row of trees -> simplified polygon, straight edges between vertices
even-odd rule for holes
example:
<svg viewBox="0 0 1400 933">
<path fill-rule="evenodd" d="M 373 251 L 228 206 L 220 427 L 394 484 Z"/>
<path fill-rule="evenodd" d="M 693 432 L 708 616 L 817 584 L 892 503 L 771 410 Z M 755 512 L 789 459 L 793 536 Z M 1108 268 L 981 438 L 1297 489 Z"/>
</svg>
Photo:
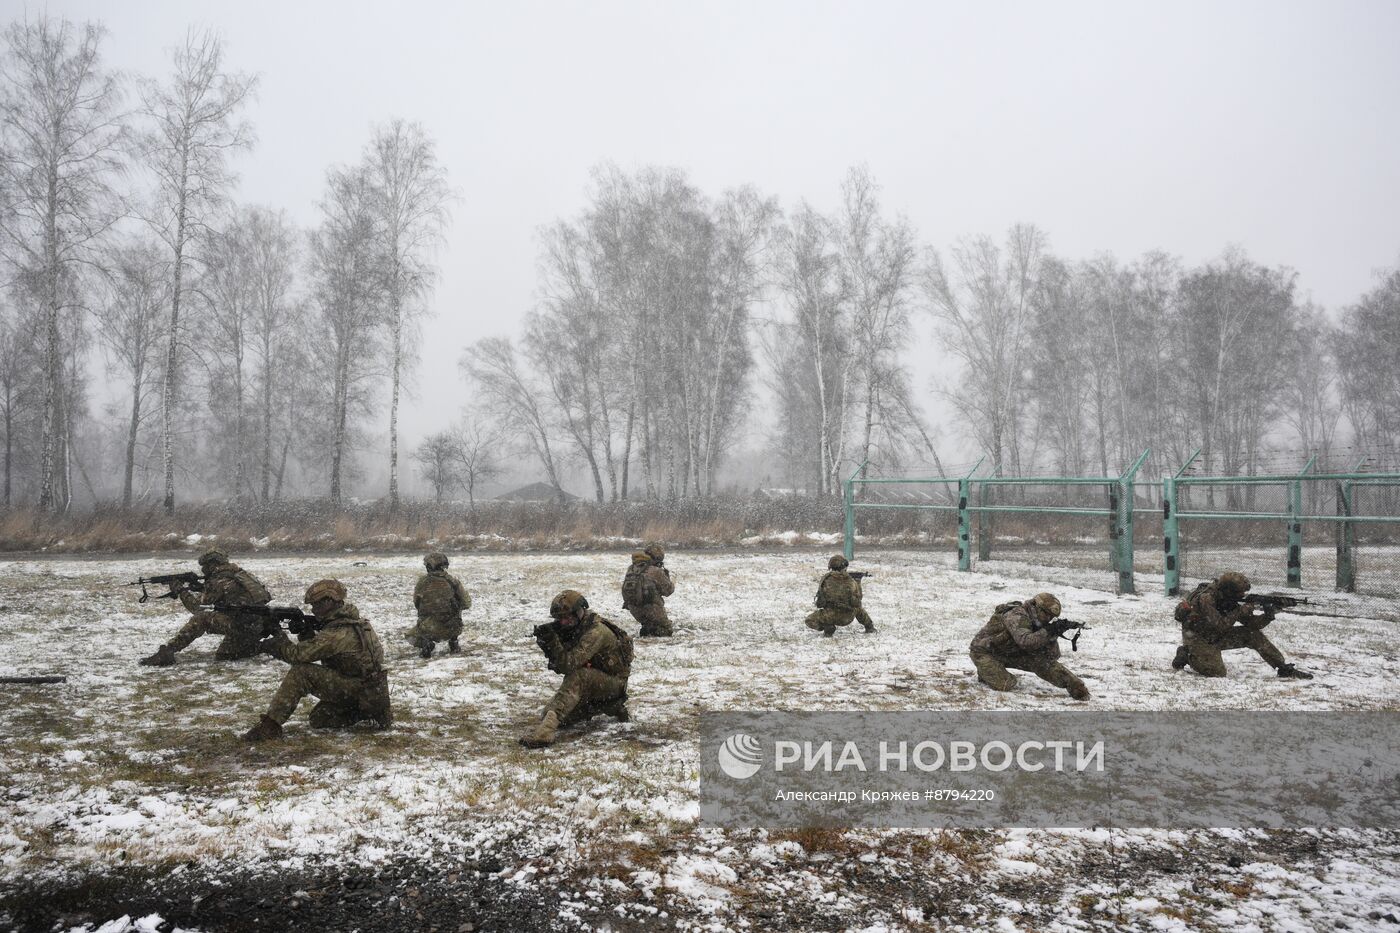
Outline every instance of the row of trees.
<svg viewBox="0 0 1400 933">
<path fill-rule="evenodd" d="M 418 125 L 396 119 L 377 129 L 356 163 L 330 168 L 317 229 L 300 231 L 280 209 L 235 203 L 233 160 L 254 144 L 252 128 L 242 115 L 256 89 L 256 77 L 228 70 L 219 37 L 192 31 L 173 52 L 166 78 L 124 81 L 102 63 L 103 28 L 42 15 L 8 25 L 0 65 L 0 291 L 0 396 L 5 434 L 4 493 L 7 506 L 24 487 L 44 510 L 65 506 L 74 499 L 75 473 L 97 497 L 85 464 L 109 462 L 111 448 L 121 449 L 123 503 L 155 495 L 173 511 L 179 480 L 237 498 L 273 499 L 281 493 L 295 439 L 331 452 L 305 461 L 307 470 L 329 469 L 329 493 L 339 500 L 350 465 L 348 454 L 377 391 L 388 390 L 389 500 L 399 500 L 398 415 L 403 382 L 416 357 L 415 335 L 435 278 L 434 257 L 453 197 L 432 141 Z M 109 379 L 125 399 L 90 422 L 88 357 L 100 348 Z"/>
<path fill-rule="evenodd" d="M 1400 425 L 1400 269 L 1336 320 L 1296 295 L 1295 272 L 1260 265 L 1235 247 L 1196 268 L 1158 251 L 1126 263 L 1108 253 L 1080 262 L 1053 254 L 1044 231 L 1017 224 L 1003 238 L 967 237 L 945 252 L 921 247 L 906 220 L 883 212 L 875 182 L 863 168 L 847 174 L 837 211 L 826 215 L 803 202 L 787 215 L 749 187 L 707 199 L 678 172 L 649 169 L 629 175 L 609 166 L 596 172 L 591 203 L 581 216 L 548 229 L 541 252 L 544 294 L 518 342 L 492 338 L 467 349 L 463 374 L 500 421 L 525 426 L 529 451 L 553 486 L 570 457 L 585 465 L 596 498 L 670 497 L 713 492 L 717 467 L 747 426 L 759 429 L 786 485 L 822 495 L 839 493 L 841 479 L 864 463 L 869 474 L 943 470 L 907 364 L 920 314 L 934 323 L 935 347 L 954 363 L 932 389 L 953 412 L 955 424 L 1001 475 L 1115 475 L 1149 446 L 1159 468 L 1183 463 L 1198 446 L 1203 470 L 1230 473 L 1268 472 L 1273 449 L 1370 455 L 1373 465 L 1393 466 Z M 756 379 L 754 347 L 761 350 L 774 407 L 766 417 L 747 417 Z"/>
</svg>

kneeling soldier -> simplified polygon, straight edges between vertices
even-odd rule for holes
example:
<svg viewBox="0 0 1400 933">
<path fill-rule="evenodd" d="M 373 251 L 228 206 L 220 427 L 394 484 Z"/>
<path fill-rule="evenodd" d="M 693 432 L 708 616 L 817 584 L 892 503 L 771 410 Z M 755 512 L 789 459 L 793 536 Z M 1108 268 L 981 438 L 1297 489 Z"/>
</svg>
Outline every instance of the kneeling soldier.
<svg viewBox="0 0 1400 933">
<path fill-rule="evenodd" d="M 668 571 L 664 566 L 664 550 L 660 544 L 649 544 L 644 549 L 631 555 L 632 562 L 624 577 L 621 587 L 623 606 L 640 624 L 640 637 L 667 637 L 673 635 L 673 628 L 665 608 L 665 598 L 673 594 L 674 584 Z"/>
<path fill-rule="evenodd" d="M 1246 576 L 1237 572 L 1225 572 L 1211 582 L 1199 585 L 1176 609 L 1176 618 L 1182 625 L 1182 645 L 1178 647 L 1172 666 L 1179 671 L 1189 664 L 1197 672 L 1208 677 L 1224 677 L 1228 673 L 1222 657 L 1222 651 L 1246 648 L 1254 650 L 1275 670 L 1279 678 L 1311 680 L 1313 675 L 1286 662 L 1283 654 L 1261 631 L 1275 619 L 1275 610 L 1264 606 L 1257 615 L 1256 607 L 1242 600 L 1252 585 Z"/>
<path fill-rule="evenodd" d="M 830 557 L 828 563 L 829 571 L 822 577 L 815 600 L 817 610 L 806 617 L 805 624 L 811 629 L 821 631 L 824 637 L 833 637 L 836 627 L 847 625 L 857 619 L 867 633 L 875 631 L 874 622 L 862 606 L 863 594 L 860 581 L 847 572 L 848 560 L 840 554 Z"/>
<path fill-rule="evenodd" d="M 1030 600 L 997 605 L 991 618 L 971 641 L 970 654 L 981 682 L 998 691 L 1009 691 L 1015 687 L 1017 679 L 1007 668 L 1027 671 L 1067 691 L 1075 700 L 1089 700 L 1090 694 L 1085 684 L 1059 661 L 1061 654 L 1057 639 L 1074 625 L 1070 621 L 1057 619 L 1061 611 L 1059 600 L 1050 593 L 1040 593 Z"/>
<path fill-rule="evenodd" d="M 423 558 L 427 573 L 420 577 L 414 590 L 414 603 L 418 617 L 418 624 L 408 632 L 408 637 L 424 659 L 430 658 L 437 642 L 447 641 L 449 653 L 460 653 L 459 637 L 463 629 L 462 612 L 471 608 L 471 598 L 457 577 L 448 573 L 449 560 L 445 554 L 434 552 Z"/>
<path fill-rule="evenodd" d="M 632 638 L 612 622 L 589 610 L 586 598 L 575 590 L 565 590 L 555 597 L 549 606 L 553 622 L 537 626 L 534 632 L 538 644 L 547 657 L 549 669 L 564 676 L 564 681 L 546 707 L 540 722 L 519 740 L 525 747 L 540 747 L 552 744 L 559 727 L 586 720 L 599 713 L 611 715 L 623 723 L 629 720 L 626 689 L 633 655 Z"/>
<path fill-rule="evenodd" d="M 347 728 L 364 719 L 373 719 L 381 729 L 393 724 L 381 642 L 368 622 L 361 619 L 354 605 L 346 602 L 346 589 L 338 580 L 317 581 L 306 590 L 304 602 L 310 604 L 320 630 L 305 640 L 293 643 L 280 628 L 274 636 L 263 641 L 262 649 L 291 665 L 261 721 L 242 737 L 251 742 L 282 737 L 282 725 L 290 719 L 301 699 L 309 694 L 320 699 L 308 716 L 312 728 Z"/>
<path fill-rule="evenodd" d="M 257 655 L 265 626 L 262 618 L 230 611 L 211 611 L 201 605 L 230 607 L 267 605 L 272 597 L 265 586 L 250 573 L 230 561 L 226 553 L 218 548 L 204 552 L 197 560 L 204 580 L 202 593 L 186 589 L 180 591 L 179 599 L 192 616 L 173 638 L 139 663 L 146 666 L 169 666 L 174 664 L 176 653 L 207 633 L 224 636 L 215 652 L 214 660 L 239 660 Z"/>
</svg>

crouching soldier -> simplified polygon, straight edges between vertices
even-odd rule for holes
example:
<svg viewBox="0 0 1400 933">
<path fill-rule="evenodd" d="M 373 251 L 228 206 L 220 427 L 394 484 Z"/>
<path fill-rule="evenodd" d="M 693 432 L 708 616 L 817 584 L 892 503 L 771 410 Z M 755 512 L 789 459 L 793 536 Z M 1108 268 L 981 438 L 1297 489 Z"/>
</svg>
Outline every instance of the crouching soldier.
<svg viewBox="0 0 1400 933">
<path fill-rule="evenodd" d="M 257 655 L 264 630 L 264 619 L 236 612 L 232 607 L 267 605 L 272 597 L 265 586 L 250 573 L 230 561 L 226 553 L 218 549 L 210 549 L 197 558 L 204 579 L 202 591 L 196 592 L 187 588 L 180 591 L 179 599 L 192 616 L 169 642 L 159 647 L 155 653 L 140 660 L 141 666 L 169 666 L 174 664 L 176 653 L 207 633 L 224 636 L 214 654 L 215 660 L 237 660 Z M 219 612 L 201 606 L 221 606 Z"/>
<path fill-rule="evenodd" d="M 867 633 L 876 630 L 871 618 L 862 606 L 863 593 L 860 581 L 847 572 L 849 564 L 845 557 L 838 554 L 828 560 L 829 571 L 822 578 L 815 599 L 817 610 L 807 616 L 805 623 L 808 628 L 821 631 L 824 637 L 833 637 L 836 627 L 847 625 L 857 619 Z"/>
<path fill-rule="evenodd" d="M 1009 602 L 997 606 L 992 617 L 971 641 L 970 654 L 981 682 L 998 691 L 1009 691 L 1015 687 L 1017 679 L 1008 669 L 1027 671 L 1054 685 L 1065 689 L 1074 700 L 1089 700 L 1090 693 L 1084 683 L 1059 662 L 1061 654 L 1057 639 L 1075 625 L 1070 621 L 1057 619 L 1062 609 L 1058 599 L 1050 593 L 1042 593 L 1025 602 Z"/>
<path fill-rule="evenodd" d="M 450 562 L 445 554 L 434 552 L 423 558 L 427 572 L 417 582 L 414 593 L 414 603 L 418 617 L 418 624 L 408 632 L 408 638 L 420 652 L 422 659 L 430 658 L 438 642 L 447 641 L 449 653 L 460 653 L 459 637 L 463 629 L 462 612 L 471 608 L 471 597 L 457 578 L 446 572 Z"/>
<path fill-rule="evenodd" d="M 623 722 L 630 718 L 627 708 L 627 683 L 633 656 L 632 638 L 612 622 L 589 610 L 586 598 L 575 590 L 565 590 L 555 597 L 549 606 L 553 622 L 535 627 L 536 641 L 547 657 L 549 669 L 564 676 L 564 681 L 546 707 L 539 724 L 520 738 L 521 744 L 531 748 L 552 745 L 558 728 L 586 720 L 599 713 L 610 715 Z"/>
<path fill-rule="evenodd" d="M 310 711 L 309 724 L 314 728 L 347 728 L 362 720 L 371 718 L 382 729 L 393 725 L 381 642 L 368 622 L 361 619 L 354 605 L 346 602 L 346 589 L 338 580 L 318 580 L 307 589 L 304 602 L 310 604 L 319 630 L 307 640 L 292 642 L 280 628 L 274 636 L 263 641 L 261 649 L 291 665 L 261 721 L 242 737 L 251 742 L 282 737 L 282 725 L 289 720 L 302 698 L 311 694 L 320 700 Z"/>
<path fill-rule="evenodd" d="M 664 598 L 674 594 L 674 584 L 668 571 L 664 566 L 664 550 L 660 544 L 650 544 L 646 548 L 631 555 L 632 562 L 622 581 L 623 608 L 629 611 L 640 624 L 640 637 L 667 637 L 673 635 L 673 628 L 666 611 Z"/>
<path fill-rule="evenodd" d="M 1176 620 L 1182 624 L 1182 644 L 1178 648 L 1171 666 L 1178 671 L 1189 665 L 1197 672 L 1208 677 L 1224 677 L 1228 673 L 1222 657 L 1222 651 L 1246 648 L 1254 650 L 1275 670 L 1279 678 L 1311 680 L 1313 675 L 1286 662 L 1284 655 L 1261 631 L 1275 619 L 1275 610 L 1268 607 L 1257 607 L 1242 600 L 1252 586 L 1246 576 L 1237 572 L 1225 572 L 1211 582 L 1199 585 L 1176 609 Z"/>
</svg>

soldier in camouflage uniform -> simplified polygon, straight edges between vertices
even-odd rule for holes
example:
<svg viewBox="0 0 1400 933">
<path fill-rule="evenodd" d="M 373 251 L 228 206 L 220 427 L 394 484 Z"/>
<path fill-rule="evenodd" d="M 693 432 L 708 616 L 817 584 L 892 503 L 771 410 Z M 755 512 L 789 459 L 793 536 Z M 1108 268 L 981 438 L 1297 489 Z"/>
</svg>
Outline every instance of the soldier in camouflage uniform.
<svg viewBox="0 0 1400 933">
<path fill-rule="evenodd" d="M 419 650 L 424 659 L 430 658 L 437 642 L 447 641 L 449 653 L 456 654 L 460 652 L 459 637 L 463 629 L 462 612 L 469 609 L 472 604 L 470 596 L 457 577 L 446 572 L 450 562 L 445 554 L 434 552 L 423 558 L 427 573 L 420 577 L 415 587 L 414 602 L 418 617 L 418 624 L 408 632 L 407 637 Z"/>
<path fill-rule="evenodd" d="M 175 654 L 205 634 L 217 634 L 224 637 L 214 654 L 215 660 L 238 660 L 256 655 L 264 629 L 264 619 L 234 612 L 208 610 L 201 606 L 266 606 L 271 600 L 270 592 L 252 574 L 230 561 L 226 553 L 219 549 L 209 549 L 197 559 L 205 580 L 202 594 L 186 589 L 179 593 L 180 601 L 192 616 L 173 638 L 139 663 L 148 666 L 169 666 L 175 663 Z"/>
<path fill-rule="evenodd" d="M 1198 673 L 1208 677 L 1225 677 L 1227 672 L 1222 656 L 1222 651 L 1246 648 L 1254 650 L 1275 670 L 1279 678 L 1310 680 L 1314 675 L 1286 662 L 1283 653 L 1261 632 L 1275 617 L 1273 610 L 1261 608 L 1256 615 L 1256 607 L 1241 601 L 1252 585 L 1241 572 L 1225 572 L 1211 582 L 1199 585 L 1176 609 L 1176 618 L 1182 625 L 1182 644 L 1178 648 L 1171 666 L 1178 671 L 1189 665 Z"/>
<path fill-rule="evenodd" d="M 654 543 L 631 555 L 632 562 L 622 583 L 623 608 L 629 611 L 640 624 L 640 637 L 667 637 L 673 635 L 673 628 L 665 609 L 664 598 L 674 594 L 674 585 L 669 572 L 664 566 L 664 548 Z"/>
<path fill-rule="evenodd" d="M 393 723 L 381 642 L 367 620 L 361 619 L 354 605 L 346 602 L 346 589 L 339 581 L 328 579 L 310 585 L 303 600 L 310 605 L 320 627 L 312 637 L 293 643 L 279 626 L 275 634 L 262 643 L 261 649 L 291 665 L 261 721 L 242 736 L 251 743 L 283 736 L 282 725 L 289 720 L 303 697 L 313 695 L 320 701 L 310 710 L 309 723 L 313 728 L 347 728 L 364 719 L 373 719 L 379 728 L 389 728 Z"/>
<path fill-rule="evenodd" d="M 1028 671 L 1067 691 L 1074 700 L 1089 700 L 1090 693 L 1084 683 L 1062 664 L 1058 639 L 1070 626 L 1063 620 L 1056 620 L 1062 610 L 1058 599 L 1050 593 L 1040 593 L 1030 600 L 997 605 L 993 616 L 971 641 L 970 656 L 978 673 L 979 680 L 995 690 L 1008 691 L 1015 687 L 1017 679 L 1007 668 Z"/>
<path fill-rule="evenodd" d="M 867 633 L 875 631 L 874 623 L 862 605 L 863 594 L 860 582 L 847 572 L 848 562 L 844 556 L 837 554 L 828 560 L 829 571 L 822 577 L 815 600 L 817 610 L 806 617 L 805 623 L 808 628 L 821 631 L 824 637 L 833 637 L 836 628 L 858 620 Z"/>
<path fill-rule="evenodd" d="M 623 723 L 630 719 L 627 707 L 627 683 L 633 656 L 632 638 L 614 623 L 589 610 L 586 598 L 575 590 L 565 590 L 556 596 L 549 607 L 553 622 L 535 628 L 536 640 L 547 657 L 549 669 L 564 676 L 564 681 L 546 707 L 538 724 L 519 739 L 522 745 L 533 748 L 553 744 L 558 727 L 586 720 L 599 713 L 610 715 Z"/>
</svg>

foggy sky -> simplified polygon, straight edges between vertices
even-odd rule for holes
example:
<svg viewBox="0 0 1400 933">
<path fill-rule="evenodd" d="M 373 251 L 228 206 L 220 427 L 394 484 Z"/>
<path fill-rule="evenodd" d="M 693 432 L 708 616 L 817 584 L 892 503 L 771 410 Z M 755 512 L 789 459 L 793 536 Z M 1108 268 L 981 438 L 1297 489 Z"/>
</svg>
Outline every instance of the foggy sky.
<svg viewBox="0 0 1400 933">
<path fill-rule="evenodd" d="M 922 241 L 944 249 L 961 234 L 1000 233 L 1019 220 L 1045 228 L 1054 252 L 1079 259 L 1107 249 L 1126 259 L 1158 247 L 1197 263 L 1238 242 L 1258 261 L 1297 268 L 1301 295 L 1336 310 L 1373 285 L 1373 272 L 1400 259 L 1400 57 L 1398 3 L 964 3 L 493 3 L 203 2 L 156 0 L 124 4 L 52 0 L 49 13 L 106 22 L 108 64 L 162 78 L 169 69 L 165 51 L 192 25 L 217 27 L 227 39 L 230 68 L 261 73 L 259 97 L 248 111 L 260 139 L 253 153 L 237 158 L 242 200 L 286 208 L 297 223 L 313 225 L 327 165 L 356 160 L 374 124 L 398 115 L 426 125 L 459 193 L 415 394 L 403 411 L 405 449 L 449 420 L 465 396 L 456 365 L 462 346 L 482 336 L 518 334 L 520 318 L 536 299 L 536 228 L 582 209 L 592 167 L 608 159 L 629 170 L 646 164 L 677 165 L 707 194 L 749 182 L 791 208 L 802 198 L 834 210 L 841 176 L 856 162 L 870 166 L 887 208 L 907 213 Z M 921 321 L 918 372 L 936 370 L 927 321 Z M 5 21 L 25 10 L 11 3 Z"/>
</svg>

